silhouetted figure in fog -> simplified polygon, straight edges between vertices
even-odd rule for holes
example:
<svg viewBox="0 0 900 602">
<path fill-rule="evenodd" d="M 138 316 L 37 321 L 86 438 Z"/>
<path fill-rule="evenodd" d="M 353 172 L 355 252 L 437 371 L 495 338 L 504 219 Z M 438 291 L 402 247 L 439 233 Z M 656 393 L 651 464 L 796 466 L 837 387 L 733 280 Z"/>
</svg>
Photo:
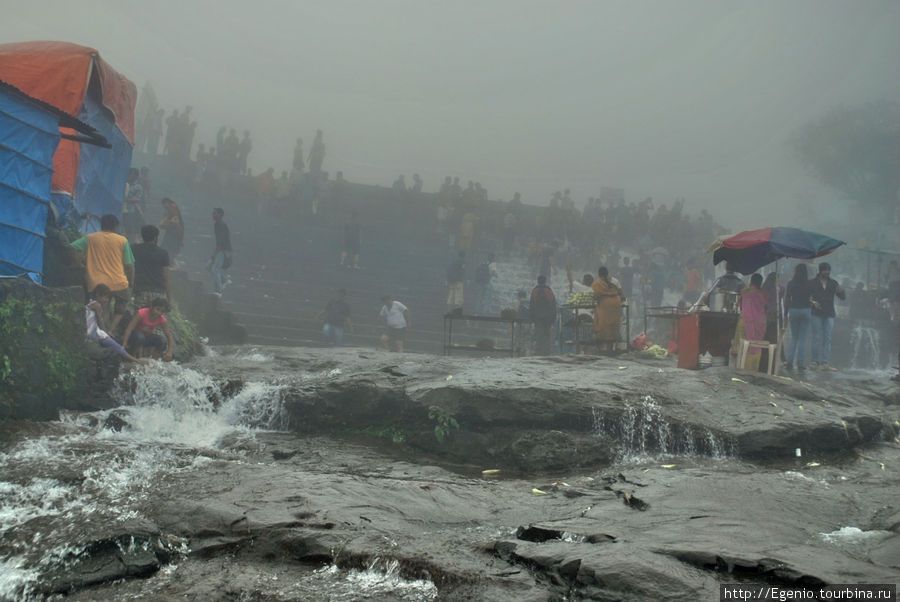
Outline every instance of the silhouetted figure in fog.
<svg viewBox="0 0 900 602">
<path fill-rule="evenodd" d="M 351 221 L 344 226 L 344 244 L 340 259 L 340 267 L 351 267 L 354 269 L 359 269 L 358 265 L 361 243 L 361 235 L 357 212 L 353 211 Z M 348 258 L 352 258 L 352 266 L 347 262 Z"/>
<path fill-rule="evenodd" d="M 324 143 L 322 130 L 317 130 L 316 136 L 312 145 L 308 159 L 309 168 L 311 172 L 317 173 L 321 171 L 326 152 Z"/>
<path fill-rule="evenodd" d="M 462 312 L 464 301 L 465 259 L 466 255 L 465 251 L 460 250 L 456 259 L 454 259 L 448 267 L 446 276 L 448 288 L 447 308 L 447 312 L 451 313 L 455 311 Z"/>
<path fill-rule="evenodd" d="M 534 355 L 549 355 L 551 351 L 551 331 L 557 315 L 557 307 L 554 293 L 546 283 L 547 279 L 545 275 L 540 275 L 537 280 L 537 284 L 531 292 L 529 305 L 532 322 L 534 323 Z"/>
<path fill-rule="evenodd" d="M 184 225 L 180 210 L 177 204 L 171 198 L 163 198 L 161 202 L 164 212 L 164 216 L 159 225 L 159 229 L 163 231 L 163 237 L 159 246 L 169 254 L 172 266 L 176 266 L 176 259 L 183 247 Z"/>
<path fill-rule="evenodd" d="M 193 184 L 197 184 L 202 181 L 208 156 L 204 144 L 199 144 L 195 158 Z"/>
<path fill-rule="evenodd" d="M 247 169 L 247 160 L 252 148 L 252 142 L 249 131 L 245 130 L 243 134 L 243 138 L 240 142 L 239 147 L 239 151 L 238 172 L 241 174 L 245 174 Z"/>
<path fill-rule="evenodd" d="M 226 272 L 232 262 L 232 248 L 230 240 L 230 231 L 227 225 L 224 221 L 224 210 L 221 208 L 215 208 L 212 214 L 214 225 L 215 248 L 209 263 L 209 268 L 214 277 L 214 281 L 215 293 L 221 297 L 224 287 L 231 281 Z"/>
<path fill-rule="evenodd" d="M 329 301 L 324 309 L 315 318 L 320 321 L 324 317 L 322 332 L 326 342 L 331 346 L 341 346 L 345 326 L 353 334 L 353 326 L 350 317 L 351 311 L 346 299 L 346 290 L 342 288 L 337 290 L 337 297 Z"/>
<path fill-rule="evenodd" d="M 305 167 L 304 157 L 303 142 L 302 138 L 298 138 L 294 151 L 292 164 L 293 168 L 293 171 L 299 174 L 303 172 Z"/>
<path fill-rule="evenodd" d="M 497 272 L 494 253 L 489 253 L 485 261 L 477 266 L 474 278 L 476 286 L 476 312 L 481 315 L 489 315 L 492 310 L 494 292 L 493 281 L 497 276 Z"/>
<path fill-rule="evenodd" d="M 173 154 L 174 150 L 174 145 L 176 141 L 179 121 L 179 113 L 177 109 L 172 111 L 172 113 L 166 120 L 166 131 L 164 143 L 164 154 L 169 155 Z"/>
<path fill-rule="evenodd" d="M 216 145 L 215 149 L 220 161 L 223 156 L 224 144 L 227 132 L 227 127 L 223 125 L 217 132 L 216 139 Z"/>
<path fill-rule="evenodd" d="M 185 131 L 185 136 L 184 147 L 182 150 L 181 156 L 185 161 L 189 161 L 197 125 L 197 121 L 192 121 L 187 127 Z"/>
<path fill-rule="evenodd" d="M 455 208 L 460 202 L 462 198 L 462 194 L 463 190 L 461 184 L 460 186 L 459 177 L 454 177 L 453 182 L 450 188 L 450 201 L 453 208 Z"/>
<path fill-rule="evenodd" d="M 632 296 L 635 270 L 630 264 L 630 258 L 626 256 L 623 259 L 623 266 L 619 271 L 622 292 L 624 297 L 630 299 Z"/>
<path fill-rule="evenodd" d="M 556 271 L 555 256 L 559 243 L 554 240 L 542 246 L 539 253 L 537 270 L 539 275 L 544 275 L 548 278 L 551 278 L 553 273 Z"/>
<path fill-rule="evenodd" d="M 403 175 L 399 175 L 393 183 L 392 188 L 396 194 L 401 195 L 407 193 L 407 187 L 405 182 L 405 178 Z"/>
<path fill-rule="evenodd" d="M 144 200 L 143 188 L 140 183 L 140 171 L 136 168 L 130 168 L 127 176 L 124 203 L 122 209 L 122 217 L 124 234 L 127 239 L 131 240 L 135 240 L 138 232 L 144 223 L 143 211 L 142 207 Z"/>
<path fill-rule="evenodd" d="M 423 182 L 421 178 L 418 173 L 413 175 L 413 184 L 411 188 L 411 191 L 416 194 L 421 193 L 423 188 Z"/>
<path fill-rule="evenodd" d="M 240 148 L 240 141 L 236 133 L 235 129 L 231 129 L 223 144 L 223 151 L 225 156 L 219 158 L 225 161 L 225 166 L 228 171 L 237 172 Z"/>
</svg>

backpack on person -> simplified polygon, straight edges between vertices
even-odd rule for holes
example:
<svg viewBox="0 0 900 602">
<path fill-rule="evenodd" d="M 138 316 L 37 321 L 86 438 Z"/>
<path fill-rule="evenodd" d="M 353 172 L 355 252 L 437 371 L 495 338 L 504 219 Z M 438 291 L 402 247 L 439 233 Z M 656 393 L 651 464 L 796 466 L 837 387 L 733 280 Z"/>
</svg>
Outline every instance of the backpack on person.
<svg viewBox="0 0 900 602">
<path fill-rule="evenodd" d="M 556 319 L 557 311 L 557 305 L 554 293 L 551 288 L 545 285 L 536 287 L 532 292 L 530 302 L 530 313 L 533 322 L 551 322 Z"/>
<path fill-rule="evenodd" d="M 489 283 L 491 278 L 490 267 L 488 262 L 484 262 L 476 268 L 475 277 L 475 282 L 480 285 L 485 285 Z"/>
</svg>

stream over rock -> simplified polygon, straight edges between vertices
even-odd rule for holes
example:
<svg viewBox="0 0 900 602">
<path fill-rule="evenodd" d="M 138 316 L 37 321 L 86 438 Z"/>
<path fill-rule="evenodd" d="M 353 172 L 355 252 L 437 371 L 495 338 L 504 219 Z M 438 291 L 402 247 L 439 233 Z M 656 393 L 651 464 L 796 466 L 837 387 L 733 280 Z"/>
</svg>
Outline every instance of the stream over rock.
<svg viewBox="0 0 900 602">
<path fill-rule="evenodd" d="M 520 359 L 464 359 L 352 349 L 320 350 L 223 348 L 186 366 L 156 364 L 122 375 L 114 393 L 121 406 L 110 410 L 66 414 L 56 423 L 0 423 L 0 599 L 40 599 L 61 594 L 72 600 L 240 599 L 244 600 L 715 599 L 720 583 L 764 583 L 806 587 L 835 583 L 900 581 L 900 446 L 896 440 L 900 397 L 895 386 L 864 373 L 825 375 L 809 383 L 717 368 L 691 373 L 657 361 L 575 356 Z"/>
</svg>

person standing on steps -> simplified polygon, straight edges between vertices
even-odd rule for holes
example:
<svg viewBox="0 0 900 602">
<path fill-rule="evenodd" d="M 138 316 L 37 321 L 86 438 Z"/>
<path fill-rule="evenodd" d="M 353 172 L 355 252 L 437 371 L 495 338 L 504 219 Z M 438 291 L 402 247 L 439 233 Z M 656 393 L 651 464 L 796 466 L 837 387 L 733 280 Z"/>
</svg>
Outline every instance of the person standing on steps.
<svg viewBox="0 0 900 602">
<path fill-rule="evenodd" d="M 475 277 L 475 281 L 476 313 L 483 315 L 489 315 L 492 309 L 494 293 L 494 289 L 492 283 L 497 276 L 496 264 L 494 260 L 494 253 L 488 253 L 487 259 L 476 268 Z"/>
<path fill-rule="evenodd" d="M 350 317 L 350 308 L 346 301 L 346 290 L 342 288 L 337 290 L 337 297 L 329 301 L 326 306 L 316 317 L 317 321 L 324 318 L 322 332 L 327 344 L 331 346 L 341 346 L 345 326 L 353 334 L 353 327 Z"/>
<path fill-rule="evenodd" d="M 226 271 L 232 264 L 232 248 L 230 240 L 230 231 L 228 226 L 224 221 L 224 210 L 221 208 L 215 208 L 212 214 L 214 225 L 215 248 L 210 260 L 209 265 L 214 277 L 215 294 L 221 296 L 224 287 L 231 282 Z"/>
<path fill-rule="evenodd" d="M 379 315 L 385 320 L 386 328 L 386 332 L 381 337 L 381 342 L 385 349 L 392 351 L 403 352 L 404 348 L 404 341 L 407 329 L 411 324 L 408 308 L 403 304 L 395 300 L 390 295 L 386 295 L 382 297 L 383 305 Z"/>
</svg>

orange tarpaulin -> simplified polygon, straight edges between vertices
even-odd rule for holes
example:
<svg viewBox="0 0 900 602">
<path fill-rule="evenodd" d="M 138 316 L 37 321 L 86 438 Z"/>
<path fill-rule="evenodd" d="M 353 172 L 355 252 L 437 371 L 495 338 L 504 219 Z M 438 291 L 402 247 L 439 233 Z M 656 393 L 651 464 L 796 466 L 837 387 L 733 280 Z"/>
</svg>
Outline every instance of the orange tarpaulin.
<svg viewBox="0 0 900 602">
<path fill-rule="evenodd" d="M 134 108 L 137 97 L 137 90 L 133 83 L 120 74 L 101 58 L 95 49 L 70 43 L 42 41 L 0 44 L 0 80 L 10 84 L 29 95 L 56 107 L 74 117 L 79 117 L 93 72 L 98 75 L 102 95 L 101 104 L 113 113 L 116 125 L 130 143 L 134 143 Z M 54 170 L 52 188 L 55 192 L 74 193 L 78 168 L 79 146 L 76 142 L 62 140 L 54 157 Z"/>
</svg>

